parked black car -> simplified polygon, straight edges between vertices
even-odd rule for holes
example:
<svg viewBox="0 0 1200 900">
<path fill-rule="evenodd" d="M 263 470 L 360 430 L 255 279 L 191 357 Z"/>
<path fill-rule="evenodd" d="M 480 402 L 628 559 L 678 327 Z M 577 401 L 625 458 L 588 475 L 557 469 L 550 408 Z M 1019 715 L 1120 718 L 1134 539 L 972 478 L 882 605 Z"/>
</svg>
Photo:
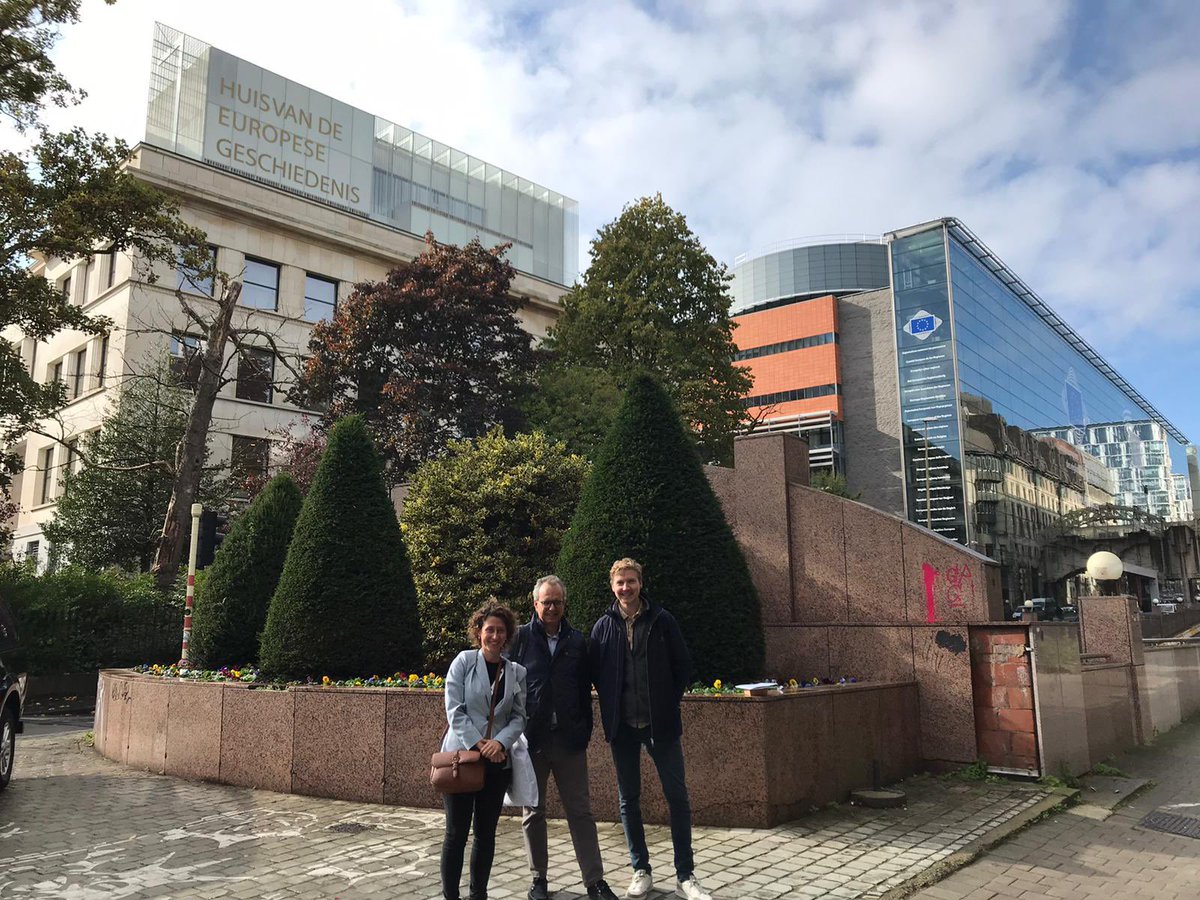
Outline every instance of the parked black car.
<svg viewBox="0 0 1200 900">
<path fill-rule="evenodd" d="M 19 644 L 15 619 L 5 598 L 0 595 L 0 791 L 6 787 L 11 778 L 15 753 L 16 735 L 23 731 L 22 714 L 28 680 L 25 655 Z"/>
</svg>

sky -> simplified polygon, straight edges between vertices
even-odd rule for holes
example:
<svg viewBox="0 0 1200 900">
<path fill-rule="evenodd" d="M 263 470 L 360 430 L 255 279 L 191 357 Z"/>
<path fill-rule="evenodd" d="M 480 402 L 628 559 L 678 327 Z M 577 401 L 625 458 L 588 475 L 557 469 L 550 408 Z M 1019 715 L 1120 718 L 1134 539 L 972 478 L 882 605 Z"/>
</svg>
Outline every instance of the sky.
<svg viewBox="0 0 1200 900">
<path fill-rule="evenodd" d="M 992 2 L 793 0 L 574 1 L 342 0 L 336 7 L 267 1 L 84 0 L 80 24 L 66 27 L 54 54 L 60 69 L 89 95 L 79 107 L 47 116 L 52 127 L 78 124 L 135 142 L 144 135 L 152 29 L 155 19 L 284 76 L 518 173 L 579 201 L 581 272 L 594 231 L 639 197 L 661 191 L 718 260 L 791 239 L 834 234 L 878 234 L 944 216 L 958 217 L 1194 442 L 1200 442 L 1200 59 L 1200 5 L 1190 0 L 1012 0 Z"/>
</svg>

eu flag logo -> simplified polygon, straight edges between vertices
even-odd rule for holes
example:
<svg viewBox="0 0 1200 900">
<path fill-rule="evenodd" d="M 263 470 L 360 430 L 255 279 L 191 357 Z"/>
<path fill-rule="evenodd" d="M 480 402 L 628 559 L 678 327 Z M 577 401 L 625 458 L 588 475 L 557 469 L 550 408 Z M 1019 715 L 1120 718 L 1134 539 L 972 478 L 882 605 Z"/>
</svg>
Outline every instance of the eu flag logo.
<svg viewBox="0 0 1200 900">
<path fill-rule="evenodd" d="M 925 310 L 920 310 L 913 314 L 903 327 L 904 331 L 919 340 L 925 340 L 939 329 L 943 322 L 938 316 Z"/>
</svg>

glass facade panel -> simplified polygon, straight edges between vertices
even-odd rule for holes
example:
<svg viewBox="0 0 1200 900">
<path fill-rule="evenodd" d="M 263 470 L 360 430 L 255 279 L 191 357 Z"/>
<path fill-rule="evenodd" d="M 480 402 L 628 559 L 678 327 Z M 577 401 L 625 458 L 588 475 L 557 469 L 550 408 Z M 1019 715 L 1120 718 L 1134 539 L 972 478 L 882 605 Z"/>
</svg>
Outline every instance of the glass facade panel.
<svg viewBox="0 0 1200 900">
<path fill-rule="evenodd" d="M 1186 471 L 1185 448 L 1101 370 L 1093 364 L 951 235 L 950 256 L 954 302 L 954 318 L 962 396 L 983 398 L 1007 424 L 1038 435 L 1058 438 L 1100 459 L 1118 472 L 1119 492 L 1114 501 L 1120 505 L 1138 506 L 1167 517 L 1171 511 L 1170 492 L 1172 471 Z"/>
<path fill-rule="evenodd" d="M 579 256 L 577 202 L 410 130 L 282 78 L 159 23 L 155 29 L 146 142 L 422 236 L 429 229 L 440 242 L 463 243 L 477 237 L 487 246 L 510 242 L 509 260 L 520 271 L 567 286 L 576 282 Z M 279 141 L 285 132 L 299 142 Z"/>
<path fill-rule="evenodd" d="M 957 397 L 944 235 L 940 228 L 896 240 L 891 245 L 893 297 L 895 315 L 907 509 L 910 518 L 953 540 L 967 543 Z"/>
<path fill-rule="evenodd" d="M 882 243 L 853 242 L 849 243 L 801 246 L 768 253 L 736 263 L 733 269 L 731 314 L 735 315 L 799 297 L 870 290 L 886 287 L 888 283 L 888 265 L 887 246 Z"/>
</svg>

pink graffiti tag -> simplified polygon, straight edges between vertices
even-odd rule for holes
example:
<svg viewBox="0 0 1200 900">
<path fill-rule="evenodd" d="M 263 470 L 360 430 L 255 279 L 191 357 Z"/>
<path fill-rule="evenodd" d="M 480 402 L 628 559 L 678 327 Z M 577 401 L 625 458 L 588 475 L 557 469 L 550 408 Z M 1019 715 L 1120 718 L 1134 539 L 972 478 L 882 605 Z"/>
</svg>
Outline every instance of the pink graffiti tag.
<svg viewBox="0 0 1200 900">
<path fill-rule="evenodd" d="M 935 585 L 939 574 L 937 569 L 928 563 L 923 563 L 922 568 L 924 579 L 924 583 L 927 613 L 927 622 L 932 623 L 936 621 L 935 595 Z"/>
<path fill-rule="evenodd" d="M 967 565 L 955 565 L 948 568 L 944 574 L 947 583 L 946 594 L 946 600 L 951 609 L 958 610 L 964 609 L 967 605 L 966 596 L 973 593 L 973 574 Z"/>
<path fill-rule="evenodd" d="M 949 609 L 957 611 L 965 609 L 969 598 L 974 594 L 973 572 L 967 565 L 953 565 L 947 568 L 944 573 L 929 563 L 922 563 L 922 569 L 925 594 L 927 622 L 932 623 L 937 621 L 938 580 L 943 580 L 944 588 L 941 598 L 943 602 Z"/>
</svg>

